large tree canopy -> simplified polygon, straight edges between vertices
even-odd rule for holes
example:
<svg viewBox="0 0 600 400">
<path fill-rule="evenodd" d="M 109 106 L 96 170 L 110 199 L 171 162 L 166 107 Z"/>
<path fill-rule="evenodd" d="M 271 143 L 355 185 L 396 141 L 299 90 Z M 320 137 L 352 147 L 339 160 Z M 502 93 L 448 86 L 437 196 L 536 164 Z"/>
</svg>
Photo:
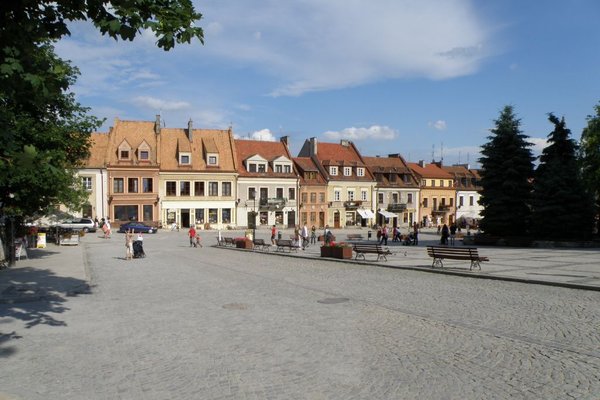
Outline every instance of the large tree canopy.
<svg viewBox="0 0 600 400">
<path fill-rule="evenodd" d="M 77 103 L 68 88 L 76 81 L 78 70 L 56 56 L 52 44 L 69 33 L 68 23 L 72 21 L 90 21 L 103 33 L 116 39 L 133 40 L 143 29 L 150 29 L 156 34 L 158 47 L 169 50 L 178 43 L 189 43 L 194 37 L 203 42 L 203 30 L 193 24 L 202 17 L 194 9 L 190 0 L 40 0 L 0 1 L 0 143 L 0 215 L 30 215 L 61 202 L 73 206 L 81 203 L 83 194 L 73 172 L 88 155 L 89 134 L 99 126 L 101 121 L 89 115 L 89 110 Z"/>
<path fill-rule="evenodd" d="M 593 197 L 597 216 L 600 209 L 600 103 L 594 107 L 596 114 L 587 116 L 587 125 L 583 130 L 581 138 L 580 153 L 584 182 L 588 191 Z M 600 233 L 600 220 L 596 219 L 596 231 Z"/>
<path fill-rule="evenodd" d="M 564 118 L 560 119 L 549 113 L 549 121 L 554 125 L 554 129 L 548 136 L 548 146 L 544 148 L 543 152 L 540 158 L 540 163 L 535 172 L 533 201 L 532 230 L 536 238 L 573 240 L 574 239 L 586 239 L 591 237 L 593 217 L 591 200 L 583 184 L 579 163 L 577 157 L 577 146 L 566 126 Z"/>
<path fill-rule="evenodd" d="M 481 169 L 481 177 L 482 194 L 480 202 L 484 207 L 482 214 L 481 228 L 488 234 L 504 237 L 527 233 L 530 222 L 531 180 L 533 176 L 533 157 L 530 148 L 531 144 L 526 141 L 527 136 L 522 134 L 520 127 L 520 121 L 514 114 L 512 106 L 505 106 L 495 124 L 495 128 L 491 130 L 492 135 L 488 137 L 489 142 L 482 146 Z"/>
</svg>

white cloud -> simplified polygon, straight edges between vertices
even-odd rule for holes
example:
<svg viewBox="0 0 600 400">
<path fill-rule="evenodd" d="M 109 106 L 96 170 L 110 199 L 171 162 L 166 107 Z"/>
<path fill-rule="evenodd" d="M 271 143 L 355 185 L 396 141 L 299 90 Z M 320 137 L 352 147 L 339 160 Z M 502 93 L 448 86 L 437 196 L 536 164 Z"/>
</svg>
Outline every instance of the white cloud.
<svg viewBox="0 0 600 400">
<path fill-rule="evenodd" d="M 547 138 L 540 138 L 528 137 L 527 140 L 530 143 L 532 143 L 531 149 L 534 156 L 537 156 L 541 154 L 544 148 L 548 146 L 548 143 Z"/>
<path fill-rule="evenodd" d="M 392 140 L 397 137 L 397 132 L 394 130 L 386 126 L 373 125 L 373 126 L 366 128 L 358 128 L 354 127 L 346 128 L 340 131 L 328 131 L 322 134 L 329 139 L 334 140 L 344 139 L 357 140 L 377 139 L 384 140 Z"/>
<path fill-rule="evenodd" d="M 438 130 L 446 130 L 447 126 L 446 121 L 442 120 L 436 120 L 438 121 L 428 123 L 428 126 L 434 128 Z"/>
<path fill-rule="evenodd" d="M 206 41 L 206 52 L 217 56 L 252 65 L 280 79 L 282 84 L 273 90 L 272 96 L 297 95 L 307 92 L 355 86 L 380 80 L 413 77 L 444 79 L 466 75 L 477 71 L 481 61 L 492 53 L 489 40 L 488 24 L 478 17 L 470 0 L 434 0 L 423 2 L 408 0 L 381 0 L 374 2 L 365 2 L 338 0 L 307 0 L 300 2 L 262 1 L 227 2 L 208 0 L 200 5 L 207 20 Z"/>
<path fill-rule="evenodd" d="M 234 135 L 236 139 L 250 140 L 271 141 L 277 141 L 277 139 L 269 129 L 261 129 L 263 130 L 256 131 L 252 133 L 245 136 Z"/>
<path fill-rule="evenodd" d="M 148 96 L 137 96 L 132 101 L 136 106 L 144 108 L 149 108 L 153 111 L 173 111 L 182 110 L 190 108 L 190 104 L 184 101 L 168 101 Z"/>
</svg>

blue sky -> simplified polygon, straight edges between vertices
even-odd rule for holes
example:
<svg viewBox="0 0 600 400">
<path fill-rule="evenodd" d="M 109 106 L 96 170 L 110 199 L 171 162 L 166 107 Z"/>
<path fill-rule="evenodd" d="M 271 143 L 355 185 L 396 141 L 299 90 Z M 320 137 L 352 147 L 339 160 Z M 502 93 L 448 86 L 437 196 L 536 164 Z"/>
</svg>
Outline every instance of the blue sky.
<svg viewBox="0 0 600 400">
<path fill-rule="evenodd" d="M 80 103 L 91 108 L 94 115 L 108 119 L 101 130 L 106 132 L 115 119 L 152 120 L 159 113 L 168 127 L 186 127 L 190 117 L 197 128 L 226 128 L 231 125 L 236 136 L 275 140 L 289 135 L 292 153 L 296 155 L 305 139 L 312 137 L 335 143 L 344 137 L 353 141 L 364 156 L 400 153 L 410 161 L 443 159 L 445 165 L 468 161 L 476 167 L 479 148 L 485 141 L 503 105 L 512 104 L 538 155 L 552 127 L 547 118 L 548 111 L 564 117 L 576 140 L 586 124 L 586 119 L 600 99 L 600 2 L 596 0 L 501 0 L 479 1 L 457 0 L 308 0 L 296 1 L 257 0 L 195 1 L 196 9 L 205 16 L 198 24 L 205 29 L 205 46 L 197 42 L 165 52 L 154 46 L 155 39 L 149 31 L 133 42 L 118 42 L 101 36 L 89 23 L 71 25 L 72 36 L 56 44 L 58 54 L 78 66 L 82 73 L 73 89 Z"/>
</svg>

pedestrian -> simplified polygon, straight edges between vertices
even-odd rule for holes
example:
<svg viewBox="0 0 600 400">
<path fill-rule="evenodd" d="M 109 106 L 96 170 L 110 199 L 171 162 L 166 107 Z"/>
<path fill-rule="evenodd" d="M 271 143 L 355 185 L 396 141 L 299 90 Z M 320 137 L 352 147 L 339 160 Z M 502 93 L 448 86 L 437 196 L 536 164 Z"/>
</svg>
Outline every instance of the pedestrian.
<svg viewBox="0 0 600 400">
<path fill-rule="evenodd" d="M 199 234 L 200 233 L 196 233 L 195 239 L 195 243 L 196 247 L 203 247 L 201 243 L 201 238 Z"/>
<path fill-rule="evenodd" d="M 450 244 L 454 246 L 455 244 L 455 239 L 457 228 L 456 224 L 454 223 L 452 223 L 450 227 Z"/>
<path fill-rule="evenodd" d="M 329 230 L 329 225 L 326 225 L 324 231 L 323 240 L 325 245 L 331 244 L 330 243 L 332 240 L 333 235 L 330 229 Z"/>
<path fill-rule="evenodd" d="M 445 223 L 441 229 L 441 244 L 443 245 L 448 245 L 449 229 L 447 225 Z"/>
<path fill-rule="evenodd" d="M 193 225 L 191 226 L 190 227 L 188 233 L 190 245 L 190 247 L 196 247 L 195 239 L 196 237 L 196 231 Z"/>
<path fill-rule="evenodd" d="M 299 248 L 302 247 L 301 240 L 301 228 L 297 226 L 295 226 L 294 231 L 294 237 L 293 242 L 295 246 L 295 247 Z"/>
<path fill-rule="evenodd" d="M 316 228 L 314 224 L 311 228 L 311 239 L 310 243 L 312 244 L 316 244 L 317 237 L 316 236 Z"/>
<path fill-rule="evenodd" d="M 307 247 L 308 247 L 309 236 L 308 229 L 306 224 L 304 224 L 304 225 L 301 232 L 302 240 L 302 246 L 303 250 Z"/>
<path fill-rule="evenodd" d="M 104 223 L 102 228 L 104 233 L 104 237 L 105 239 L 109 239 L 111 236 L 111 227 L 109 219 L 107 218 Z"/>
<path fill-rule="evenodd" d="M 386 224 L 384 224 L 381 230 L 381 236 L 379 244 L 381 245 L 382 244 L 387 245 L 388 237 L 388 228 Z"/>
<path fill-rule="evenodd" d="M 418 245 L 418 224 L 415 222 L 413 225 L 413 245 Z"/>
<path fill-rule="evenodd" d="M 131 260 L 133 257 L 133 229 L 128 229 L 125 235 L 126 256 L 126 260 Z"/>
<path fill-rule="evenodd" d="M 276 245 L 276 238 L 277 232 L 276 225 L 273 225 L 271 229 L 271 239 L 272 245 Z"/>
</svg>

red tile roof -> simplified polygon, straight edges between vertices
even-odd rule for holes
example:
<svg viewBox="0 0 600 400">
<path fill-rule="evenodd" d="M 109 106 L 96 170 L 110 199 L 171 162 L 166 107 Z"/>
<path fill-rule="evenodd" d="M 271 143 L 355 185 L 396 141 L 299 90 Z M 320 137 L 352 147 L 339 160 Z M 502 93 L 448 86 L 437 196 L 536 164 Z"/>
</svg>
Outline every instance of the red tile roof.
<svg viewBox="0 0 600 400">
<path fill-rule="evenodd" d="M 454 177 L 449 173 L 445 171 L 434 163 L 425 164 L 425 166 L 423 167 L 416 163 L 408 163 L 408 165 L 413 171 L 416 174 L 422 178 L 452 179 Z"/>
<path fill-rule="evenodd" d="M 275 173 L 272 168 L 272 161 L 282 156 L 287 158 L 292 161 L 291 155 L 287 146 L 280 141 L 266 141 L 248 140 L 236 139 L 235 144 L 237 155 L 237 165 L 239 176 L 272 177 L 286 177 L 295 178 L 297 177 L 293 169 L 293 161 L 292 164 L 292 173 L 288 174 L 282 173 Z M 257 155 L 269 161 L 267 172 L 263 173 L 258 172 L 252 173 L 247 171 L 244 161 L 248 158 Z"/>
</svg>

